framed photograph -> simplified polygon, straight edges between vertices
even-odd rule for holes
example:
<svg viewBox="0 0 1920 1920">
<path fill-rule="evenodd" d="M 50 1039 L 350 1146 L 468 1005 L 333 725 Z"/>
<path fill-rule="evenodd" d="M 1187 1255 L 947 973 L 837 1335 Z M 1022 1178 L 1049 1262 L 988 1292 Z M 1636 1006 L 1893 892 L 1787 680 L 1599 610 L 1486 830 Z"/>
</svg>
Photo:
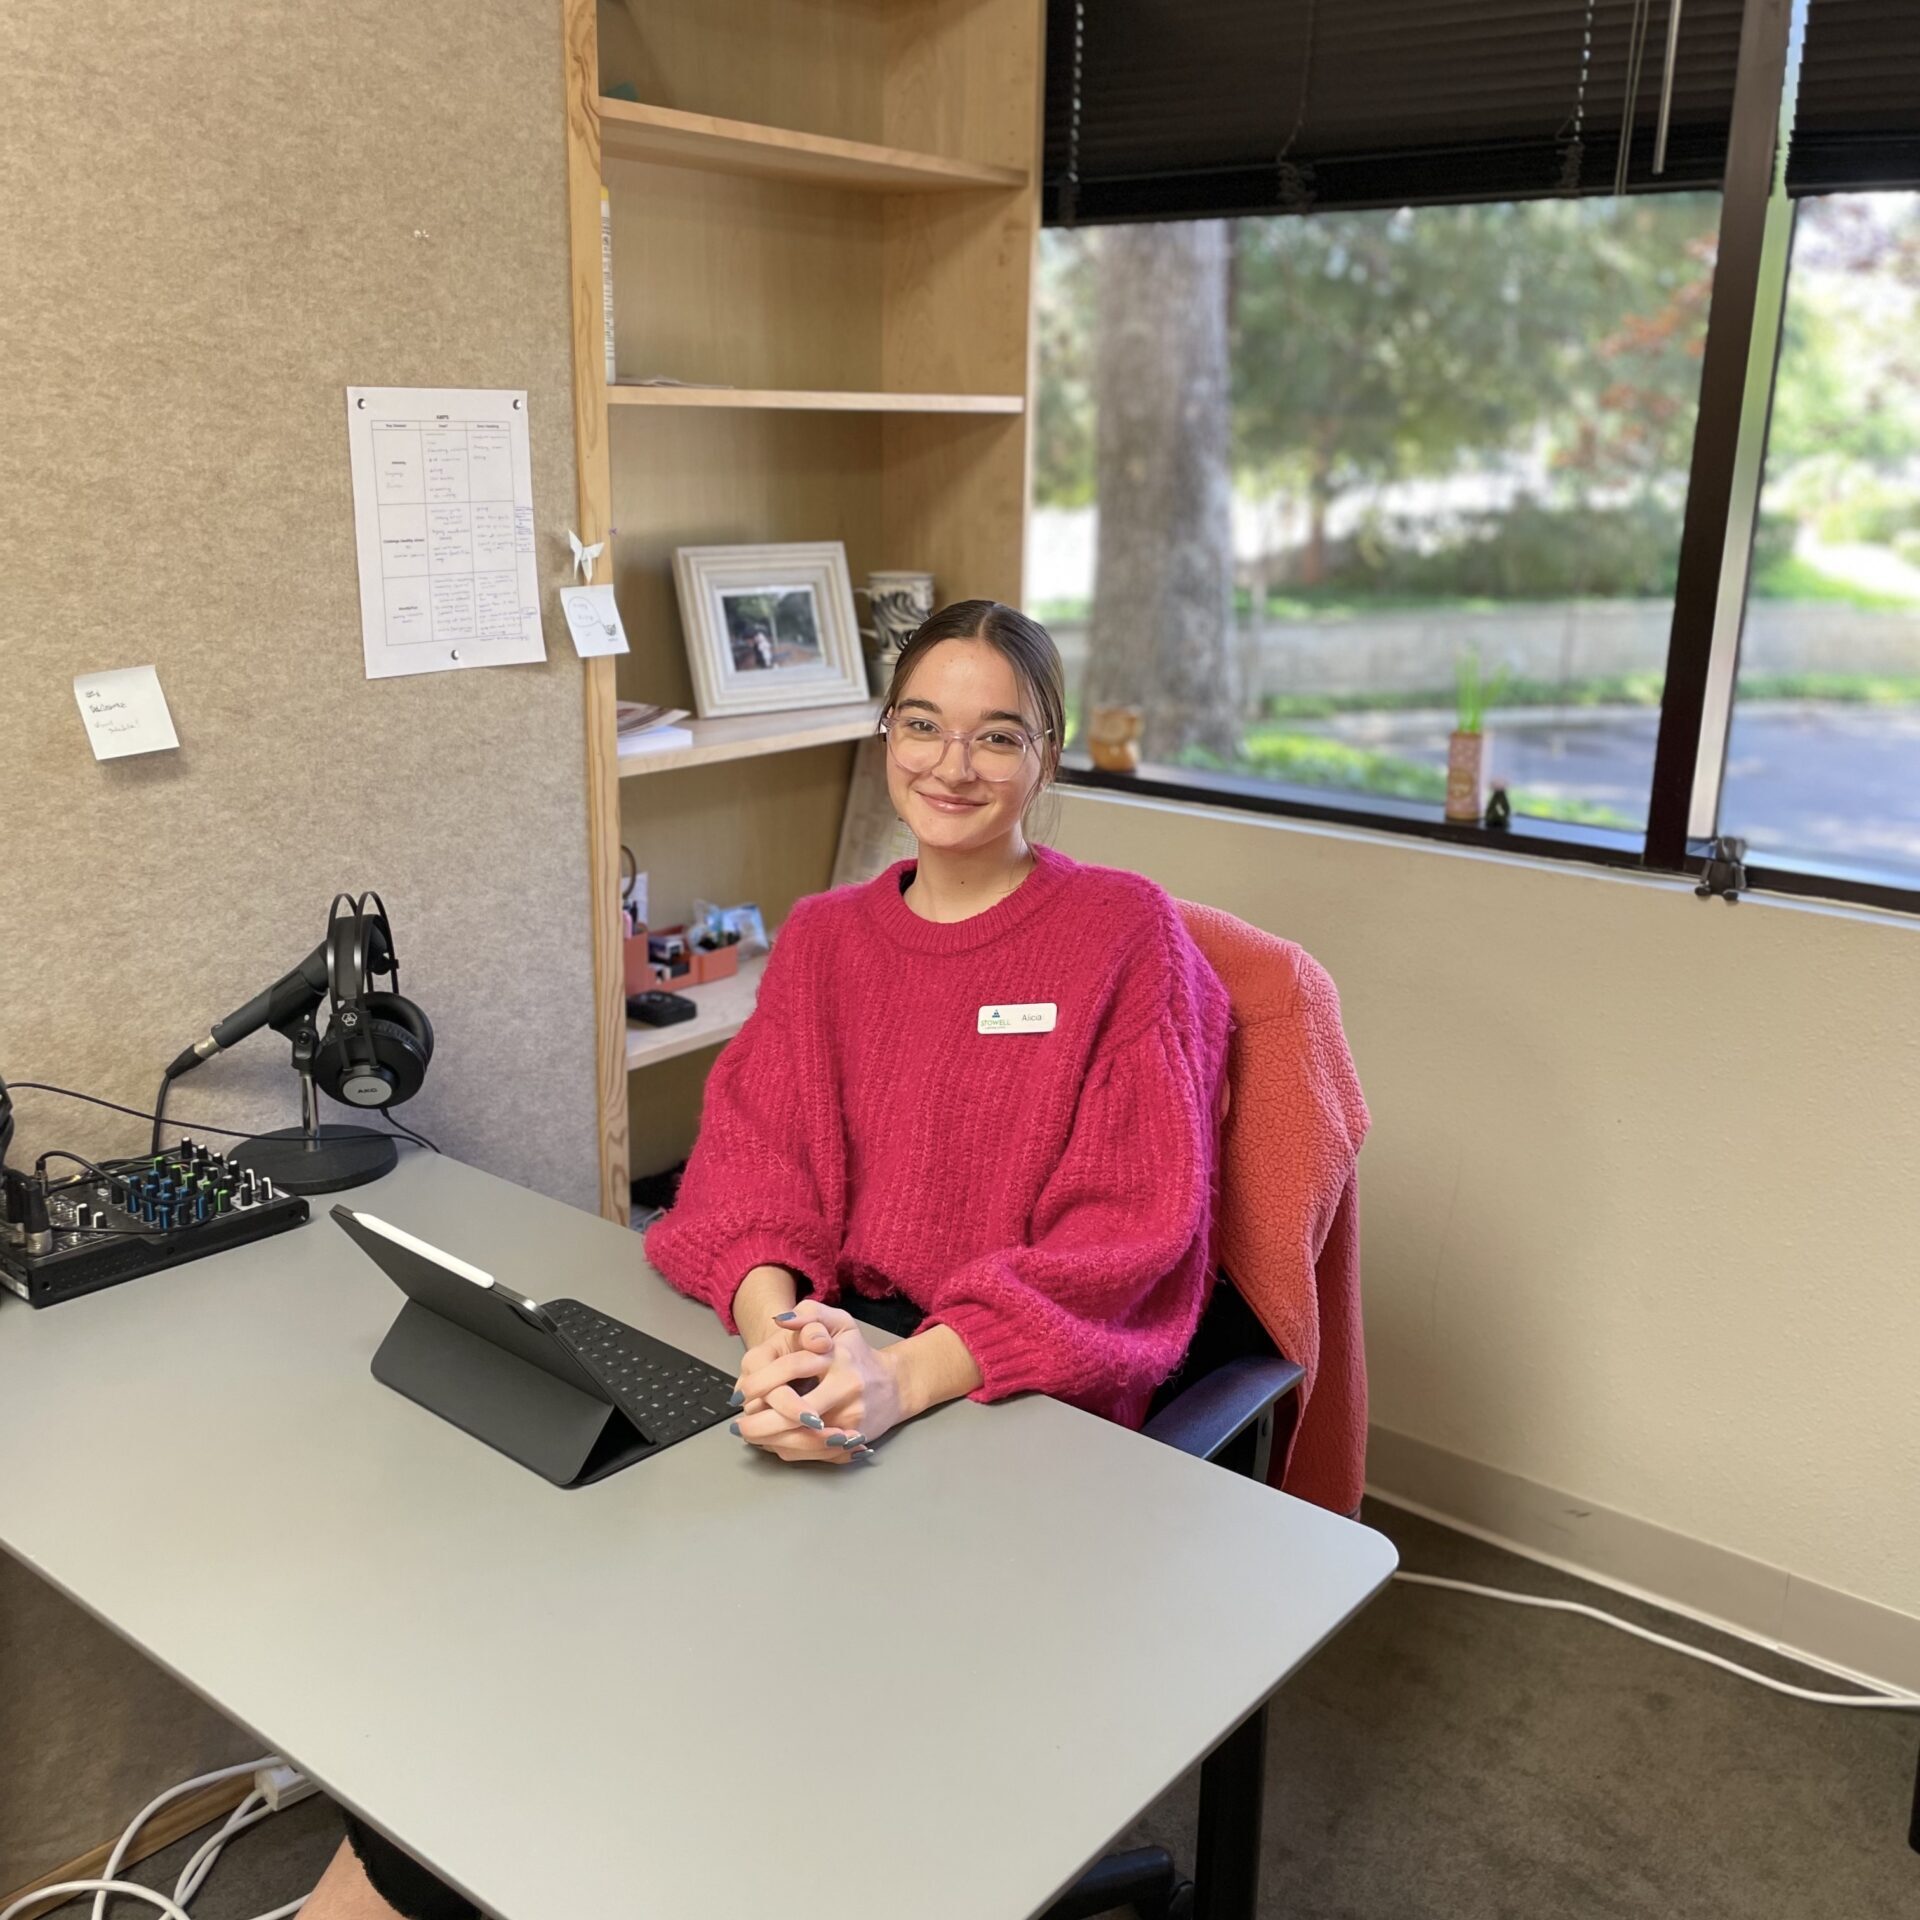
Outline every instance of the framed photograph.
<svg viewBox="0 0 1920 1920">
<path fill-rule="evenodd" d="M 734 547 L 682 547 L 675 552 L 675 576 L 698 713 L 705 718 L 809 708 L 864 700 L 868 690 L 844 547 L 840 542 Z"/>
</svg>

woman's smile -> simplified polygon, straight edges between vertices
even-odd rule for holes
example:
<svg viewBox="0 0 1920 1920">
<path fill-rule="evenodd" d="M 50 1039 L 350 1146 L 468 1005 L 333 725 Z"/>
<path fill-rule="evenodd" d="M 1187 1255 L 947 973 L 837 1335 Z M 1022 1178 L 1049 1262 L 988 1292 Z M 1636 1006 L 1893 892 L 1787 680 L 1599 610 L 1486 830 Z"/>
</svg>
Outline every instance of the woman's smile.
<svg viewBox="0 0 1920 1920">
<path fill-rule="evenodd" d="M 959 813 L 975 810 L 989 804 L 985 799 L 973 800 L 950 795 L 931 792 L 923 789 L 912 789 L 916 796 L 940 812 Z"/>
</svg>

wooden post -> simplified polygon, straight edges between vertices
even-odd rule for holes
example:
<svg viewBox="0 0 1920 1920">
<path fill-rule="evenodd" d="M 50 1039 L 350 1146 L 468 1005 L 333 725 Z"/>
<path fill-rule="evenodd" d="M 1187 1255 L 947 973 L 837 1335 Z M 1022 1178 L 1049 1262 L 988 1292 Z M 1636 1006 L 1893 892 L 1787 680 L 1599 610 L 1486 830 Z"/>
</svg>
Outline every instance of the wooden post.
<svg viewBox="0 0 1920 1920">
<path fill-rule="evenodd" d="M 596 0 L 562 0 L 572 325 L 572 376 L 578 481 L 578 532 L 587 545 L 607 540 L 611 514 L 602 297 L 601 174 Z M 624 1223 L 630 1216 L 623 962 L 618 907 L 621 831 L 616 729 L 615 661 L 611 657 L 583 661 L 591 933 L 596 1025 L 596 1099 L 598 1111 L 600 1212 Z M 599 562 L 612 575 L 611 543 Z"/>
</svg>

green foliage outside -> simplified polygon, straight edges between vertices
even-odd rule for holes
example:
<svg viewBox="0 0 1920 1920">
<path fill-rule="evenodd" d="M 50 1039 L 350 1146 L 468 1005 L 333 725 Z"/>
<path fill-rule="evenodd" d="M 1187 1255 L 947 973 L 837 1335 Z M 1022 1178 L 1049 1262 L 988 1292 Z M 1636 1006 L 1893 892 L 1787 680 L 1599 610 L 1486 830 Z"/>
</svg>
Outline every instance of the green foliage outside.
<svg viewBox="0 0 1920 1920">
<path fill-rule="evenodd" d="M 1232 225 L 1233 472 L 1238 494 L 1271 509 L 1274 559 L 1266 583 L 1307 604 L 1328 591 L 1368 605 L 1672 595 L 1716 240 L 1717 196 L 1678 194 L 1617 201 L 1552 202 L 1240 220 Z M 1838 600 L 1891 610 L 1916 604 L 1912 595 L 1860 587 L 1794 555 L 1796 539 L 1882 548 L 1920 566 L 1920 361 L 1912 345 L 1920 308 L 1920 200 L 1885 196 L 1813 201 L 1801 206 L 1753 584 L 1757 598 Z M 1095 230 L 1045 235 L 1040 271 L 1035 503 L 1084 506 L 1097 497 L 1091 389 Z M 1334 509 L 1396 484 L 1471 476 L 1502 494 L 1487 505 L 1392 516 L 1377 510 L 1336 534 Z"/>
<path fill-rule="evenodd" d="M 1893 707 L 1920 704 L 1920 677 L 1807 673 L 1787 675 L 1743 675 L 1739 686 L 1743 704 L 1758 701 L 1812 701 Z M 1648 673 L 1590 677 L 1568 682 L 1510 679 L 1501 690 L 1497 705 L 1504 710 L 1626 706 L 1657 709 L 1661 701 L 1662 675 Z M 1438 683 L 1431 688 L 1267 697 L 1262 711 L 1268 720 L 1313 721 L 1348 713 L 1438 711 L 1453 705 L 1454 690 Z"/>
<path fill-rule="evenodd" d="M 1265 604 L 1270 620 L 1326 620 L 1401 612 L 1486 612 L 1529 598 L 1563 601 L 1619 597 L 1671 598 L 1677 555 L 1648 566 L 1641 578 L 1655 582 L 1643 595 L 1498 591 L 1494 581 L 1474 570 L 1479 559 L 1504 568 L 1517 552 L 1509 543 L 1496 556 L 1446 556 L 1463 560 L 1447 585 L 1448 565 L 1425 567 L 1421 556 L 1412 556 L 1390 587 L 1364 579 L 1343 579 L 1319 588 L 1292 586 L 1269 591 Z M 1909 595 L 1878 590 L 1831 573 L 1790 550 L 1792 526 L 1784 517 L 1768 514 L 1760 520 L 1750 592 L 1754 600 L 1798 604 L 1842 605 L 1868 611 L 1911 612 L 1916 604 Z M 1084 625 L 1091 611 L 1084 599 L 1035 602 L 1033 615 L 1048 625 Z M 1244 621 L 1250 614 L 1253 594 L 1243 586 L 1235 593 L 1235 615 Z M 1551 568 L 1534 564 L 1528 572 L 1536 581 Z M 1599 528 L 1595 540 L 1604 541 L 1608 533 Z"/>
</svg>

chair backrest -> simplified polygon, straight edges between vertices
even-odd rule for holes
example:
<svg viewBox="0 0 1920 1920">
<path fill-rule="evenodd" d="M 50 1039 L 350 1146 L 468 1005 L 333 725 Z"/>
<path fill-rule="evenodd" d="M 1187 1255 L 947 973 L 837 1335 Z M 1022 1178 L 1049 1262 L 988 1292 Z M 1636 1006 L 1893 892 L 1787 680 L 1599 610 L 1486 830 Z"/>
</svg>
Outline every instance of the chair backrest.
<svg viewBox="0 0 1920 1920">
<path fill-rule="evenodd" d="M 1195 1344 L 1200 1357 L 1276 1351 L 1305 1369 L 1300 1485 L 1288 1487 L 1345 1512 L 1355 1503 L 1364 1460 L 1365 1372 L 1361 1341 L 1355 1163 L 1370 1120 L 1342 1025 L 1338 994 L 1325 970 L 1303 949 L 1214 908 L 1181 901 L 1186 929 L 1227 989 L 1233 1020 L 1213 1262 L 1238 1284 L 1217 1288 Z"/>
</svg>

